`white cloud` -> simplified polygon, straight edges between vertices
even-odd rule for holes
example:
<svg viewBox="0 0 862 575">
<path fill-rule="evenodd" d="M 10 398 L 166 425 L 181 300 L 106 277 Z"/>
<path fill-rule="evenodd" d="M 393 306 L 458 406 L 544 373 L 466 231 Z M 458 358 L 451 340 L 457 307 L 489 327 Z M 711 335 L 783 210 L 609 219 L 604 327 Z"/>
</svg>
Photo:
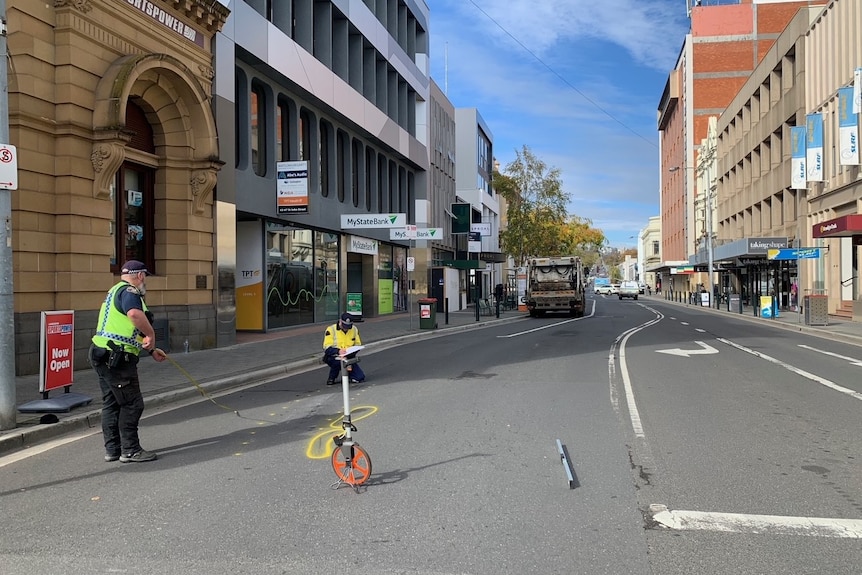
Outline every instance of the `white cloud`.
<svg viewBox="0 0 862 575">
<path fill-rule="evenodd" d="M 598 40 L 617 45 L 626 50 L 637 63 L 664 71 L 672 66 L 681 45 L 686 28 L 684 4 L 680 0 L 569 0 L 564 3 L 557 0 L 456 0 L 430 3 L 433 33 L 439 33 L 442 26 L 455 24 L 494 39 L 499 49 L 519 51 L 523 49 L 519 43 L 538 56 L 543 58 L 551 54 L 553 49 L 561 44 Z M 438 5 L 442 12 L 451 10 L 455 18 L 447 22 L 436 22 L 435 9 Z"/>
<path fill-rule="evenodd" d="M 570 212 L 590 219 L 613 243 L 636 233 L 659 211 L 656 110 L 667 75 L 676 58 L 686 30 L 684 3 L 677 0 L 569 0 L 564 4 L 558 0 L 431 0 L 432 76 L 443 87 L 448 75 L 449 95 L 455 106 L 477 107 L 494 135 L 495 155 L 504 167 L 525 144 L 549 166 L 561 170 L 565 190 L 571 195 Z M 514 42 L 499 26 L 515 36 L 531 53 Z M 494 24 L 474 6 L 474 2 L 500 25 Z M 448 66 L 444 66 L 444 55 L 448 46 Z"/>
</svg>

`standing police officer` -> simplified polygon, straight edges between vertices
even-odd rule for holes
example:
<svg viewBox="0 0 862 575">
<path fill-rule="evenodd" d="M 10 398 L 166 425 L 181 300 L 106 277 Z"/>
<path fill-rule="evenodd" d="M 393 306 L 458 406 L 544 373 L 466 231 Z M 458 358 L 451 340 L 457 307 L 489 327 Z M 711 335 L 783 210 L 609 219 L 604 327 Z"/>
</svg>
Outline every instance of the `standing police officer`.
<svg viewBox="0 0 862 575">
<path fill-rule="evenodd" d="M 157 454 L 143 449 L 140 444 L 138 433 L 138 425 L 144 409 L 144 401 L 140 388 L 137 366 L 141 350 L 147 351 L 159 363 L 167 358 L 163 351 L 155 348 L 155 333 L 150 320 L 152 316 L 143 299 L 146 292 L 145 279 L 149 273 L 144 263 L 132 259 L 123 265 L 121 281 L 111 288 L 101 306 L 96 330 L 89 353 L 89 359 L 98 376 L 103 398 L 101 416 L 105 450 L 104 461 L 143 462 L 157 459 Z"/>
</svg>

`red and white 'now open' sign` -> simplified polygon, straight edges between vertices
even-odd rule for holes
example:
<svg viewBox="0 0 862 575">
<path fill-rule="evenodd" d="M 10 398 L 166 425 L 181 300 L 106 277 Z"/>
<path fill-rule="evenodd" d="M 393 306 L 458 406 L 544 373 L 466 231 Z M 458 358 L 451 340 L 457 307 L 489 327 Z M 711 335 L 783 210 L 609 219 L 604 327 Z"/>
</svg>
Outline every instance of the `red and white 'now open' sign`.
<svg viewBox="0 0 862 575">
<path fill-rule="evenodd" d="M 18 186 L 17 151 L 15 146 L 6 144 L 0 144 L 0 189 L 17 190 Z"/>
</svg>

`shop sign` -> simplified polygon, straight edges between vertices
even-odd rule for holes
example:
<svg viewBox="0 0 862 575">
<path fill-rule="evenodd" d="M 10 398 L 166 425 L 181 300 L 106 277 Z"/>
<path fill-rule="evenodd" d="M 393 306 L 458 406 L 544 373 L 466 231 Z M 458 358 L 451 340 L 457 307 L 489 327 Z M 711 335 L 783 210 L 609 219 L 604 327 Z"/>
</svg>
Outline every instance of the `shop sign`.
<svg viewBox="0 0 862 575">
<path fill-rule="evenodd" d="M 147 0 L 127 0 L 127 3 L 131 6 L 178 35 L 194 43 L 200 47 L 204 47 L 204 41 L 203 34 L 199 31 L 190 26 L 175 16 Z"/>
<path fill-rule="evenodd" d="M 371 255 L 377 255 L 378 251 L 378 242 L 375 240 L 351 235 L 348 247 L 349 252 Z"/>
<path fill-rule="evenodd" d="M 402 213 L 394 214 L 341 214 L 341 229 L 356 229 L 379 228 L 406 228 L 407 222 L 406 214 Z"/>
<path fill-rule="evenodd" d="M 72 385 L 74 378 L 74 311 L 43 311 L 41 324 L 41 351 L 39 391 L 43 393 L 55 389 Z"/>
<path fill-rule="evenodd" d="M 780 249 L 787 248 L 787 238 L 748 238 L 747 254 L 766 254 L 771 249 Z"/>
</svg>

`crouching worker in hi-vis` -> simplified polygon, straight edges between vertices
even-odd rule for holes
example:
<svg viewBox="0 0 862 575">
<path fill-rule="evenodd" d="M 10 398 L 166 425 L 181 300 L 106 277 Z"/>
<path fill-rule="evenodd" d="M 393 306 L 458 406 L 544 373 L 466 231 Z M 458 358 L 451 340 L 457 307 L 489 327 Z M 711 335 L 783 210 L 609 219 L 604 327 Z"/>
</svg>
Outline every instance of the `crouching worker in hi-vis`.
<svg viewBox="0 0 862 575">
<path fill-rule="evenodd" d="M 350 314 L 344 313 L 336 324 L 327 327 L 323 343 L 324 353 L 323 361 L 329 366 L 330 370 L 326 385 L 332 385 L 340 382 L 340 374 L 341 364 L 340 357 L 346 353 L 348 347 L 362 345 L 358 328 L 354 325 Z M 351 383 L 359 383 L 365 380 L 365 375 L 357 362 L 347 367 Z"/>
</svg>

